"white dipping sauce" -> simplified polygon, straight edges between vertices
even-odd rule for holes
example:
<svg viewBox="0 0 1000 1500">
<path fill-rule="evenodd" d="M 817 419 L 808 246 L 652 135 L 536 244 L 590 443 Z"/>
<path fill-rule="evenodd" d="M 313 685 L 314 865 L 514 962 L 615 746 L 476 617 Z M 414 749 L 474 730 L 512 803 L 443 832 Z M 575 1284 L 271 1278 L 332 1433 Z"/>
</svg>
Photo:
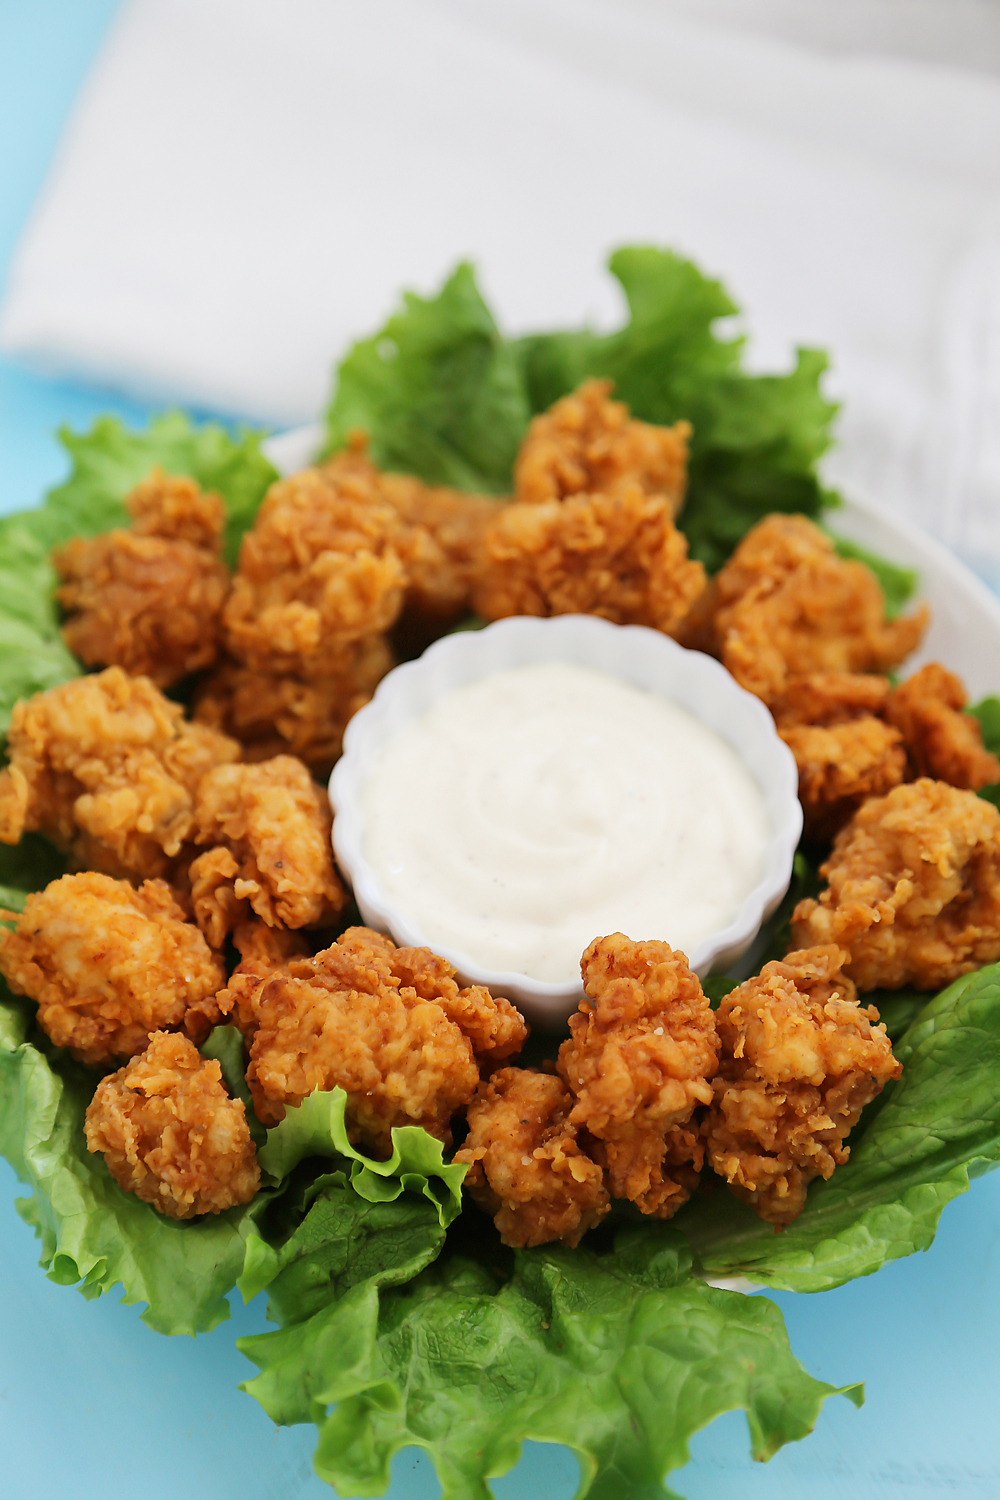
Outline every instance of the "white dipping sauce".
<svg viewBox="0 0 1000 1500">
<path fill-rule="evenodd" d="M 377 759 L 363 787 L 364 852 L 387 895 L 434 946 L 457 950 L 484 968 L 515 972 L 542 981 L 568 982 L 578 975 L 581 955 L 593 938 L 620 930 L 634 939 L 659 938 L 686 952 L 727 925 L 762 874 L 763 849 L 770 832 L 761 791 L 726 741 L 669 700 L 589 668 L 554 662 L 515 668 L 452 692 L 399 732 Z"/>
</svg>

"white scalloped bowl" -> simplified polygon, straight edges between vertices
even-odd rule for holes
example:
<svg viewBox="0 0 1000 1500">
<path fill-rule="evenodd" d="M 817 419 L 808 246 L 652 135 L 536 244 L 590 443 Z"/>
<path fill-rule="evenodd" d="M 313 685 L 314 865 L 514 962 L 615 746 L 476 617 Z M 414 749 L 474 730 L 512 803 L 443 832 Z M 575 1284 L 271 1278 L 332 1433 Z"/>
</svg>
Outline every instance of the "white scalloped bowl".
<svg viewBox="0 0 1000 1500">
<path fill-rule="evenodd" d="M 558 1026 L 576 1009 L 583 994 L 581 980 L 555 983 L 483 967 L 473 954 L 454 950 L 422 933 L 404 909 L 386 897 L 365 854 L 361 790 L 379 754 L 399 732 L 450 692 L 510 668 L 537 663 L 570 663 L 590 667 L 626 683 L 658 693 L 693 715 L 731 745 L 760 788 L 771 832 L 762 855 L 763 874 L 730 923 L 697 946 L 688 958 L 700 977 L 728 967 L 744 954 L 787 890 L 802 823 L 794 758 L 778 736 L 770 714 L 761 702 L 741 688 L 716 659 L 683 648 L 659 632 L 639 626 L 616 626 L 596 617 L 579 615 L 544 619 L 517 617 L 500 621 L 481 630 L 450 635 L 436 642 L 416 661 L 397 667 L 382 680 L 371 702 L 352 718 L 345 733 L 343 754 L 330 777 L 330 797 L 334 812 L 333 842 L 337 860 L 351 884 L 364 921 L 402 945 L 430 946 L 453 964 L 464 982 L 483 985 L 514 1000 L 535 1025 Z"/>
</svg>

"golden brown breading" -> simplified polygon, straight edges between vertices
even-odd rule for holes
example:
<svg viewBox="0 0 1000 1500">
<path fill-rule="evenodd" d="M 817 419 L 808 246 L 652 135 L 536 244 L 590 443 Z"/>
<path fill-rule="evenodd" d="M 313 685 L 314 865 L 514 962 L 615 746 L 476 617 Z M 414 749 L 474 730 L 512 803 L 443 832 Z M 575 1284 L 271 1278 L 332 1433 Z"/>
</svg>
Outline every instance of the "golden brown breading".
<svg viewBox="0 0 1000 1500">
<path fill-rule="evenodd" d="M 400 525 L 392 543 L 402 562 L 407 577 L 405 606 L 393 633 L 409 642 L 428 643 L 469 610 L 472 582 L 478 566 L 485 529 L 500 503 L 478 495 L 426 484 L 410 475 L 378 472 L 367 457 L 367 437 L 362 431 L 350 434 L 347 447 L 320 466 L 324 474 L 331 476 L 355 475 L 365 480 L 396 513 Z"/>
<path fill-rule="evenodd" d="M 249 918 L 251 910 L 267 924 L 297 928 L 322 924 L 343 907 L 347 896 L 334 868 L 330 837 L 332 818 L 328 800 L 302 763 L 293 757 L 281 756 L 259 763 L 218 766 L 201 779 L 196 799 L 194 841 L 211 847 L 192 862 L 189 873 L 195 918 L 212 945 L 219 948 L 234 925 Z"/>
<path fill-rule="evenodd" d="M 669 632 L 679 624 L 706 583 L 703 564 L 687 559 L 687 541 L 672 522 L 669 503 L 660 496 L 649 496 L 633 483 L 611 495 L 593 494 L 535 503 L 517 502 L 501 508 L 486 531 L 483 566 L 472 595 L 475 611 L 491 620 L 518 614 L 549 616 L 570 613 L 591 613 L 620 624 L 639 624 Z"/>
<path fill-rule="evenodd" d="M 88 1151 L 103 1153 L 110 1174 L 124 1191 L 131 1192 L 169 1218 L 182 1220 L 206 1213 L 218 1213 L 251 1200 L 259 1186 L 260 1173 L 242 1102 L 229 1097 L 222 1083 L 220 1062 L 203 1060 L 191 1042 L 183 1037 L 156 1031 L 143 1053 L 100 1083 L 87 1110 L 85 1126 Z"/>
<path fill-rule="evenodd" d="M 922 604 L 912 615 L 891 621 L 886 618 L 884 598 L 876 577 L 864 563 L 838 558 L 832 540 L 804 516 L 777 514 L 766 517 L 745 536 L 730 559 L 713 581 L 708 612 L 714 634 L 716 653 L 740 684 L 770 704 L 780 697 L 793 679 L 818 672 L 877 673 L 894 667 L 916 648 L 929 620 L 927 608 Z M 704 641 L 706 622 L 699 613 L 699 631 Z M 682 637 L 692 645 L 690 624 Z"/>
<path fill-rule="evenodd" d="M 224 612 L 224 643 L 230 655 L 256 672 L 289 673 L 307 679 L 329 673 L 331 659 L 352 643 L 390 628 L 402 608 L 406 574 L 393 545 L 400 526 L 394 509 L 383 500 L 374 477 L 309 469 L 273 484 L 241 545 L 238 565 Z"/>
<path fill-rule="evenodd" d="M 690 424 L 682 421 L 670 427 L 652 425 L 632 419 L 625 404 L 611 400 L 612 381 L 592 379 L 533 419 L 519 452 L 515 468 L 515 499 L 536 504 L 584 493 L 612 494 L 635 484 L 645 493 L 659 495 L 668 501 L 671 517 L 675 517 L 682 506 L 686 482 Z"/>
<path fill-rule="evenodd" d="M 479 1088 L 468 1109 L 469 1135 L 453 1160 L 471 1165 L 465 1181 L 475 1201 L 493 1217 L 504 1244 L 515 1247 L 531 1247 L 556 1240 L 572 1247 L 607 1214 L 611 1205 L 601 1168 L 580 1149 L 576 1129 L 568 1119 L 574 1100 L 559 1078 L 551 1075 L 510 1067 L 498 1071 Z"/>
<path fill-rule="evenodd" d="M 808 1183 L 818 1176 L 827 1179 L 850 1155 L 844 1141 L 865 1107 L 901 1071 L 875 1007 L 860 1008 L 855 987 L 840 970 L 850 955 L 833 944 L 790 952 L 783 961 L 767 963 L 760 975 L 745 982 L 722 1000 L 716 1018 L 723 1052 L 714 1085 L 715 1099 L 704 1125 L 707 1155 L 714 1170 L 726 1178 L 733 1192 L 767 1222 L 785 1226 L 803 1210 Z"/>
<path fill-rule="evenodd" d="M 343 733 L 349 720 L 371 697 L 379 681 L 395 664 L 385 637 L 376 634 L 346 646 L 331 658 L 327 670 L 310 681 L 280 673 L 260 673 L 231 661 L 223 662 L 200 686 L 195 696 L 194 718 L 239 739 L 248 761 L 263 760 L 284 752 L 294 754 L 321 778 L 327 776 L 341 753 Z"/>
<path fill-rule="evenodd" d="M 271 1125 L 315 1089 L 343 1088 L 348 1094 L 347 1116 L 352 1134 L 386 1156 L 391 1150 L 391 1127 L 417 1123 L 447 1143 L 451 1116 L 470 1101 L 480 1080 L 472 1044 L 436 999 L 423 999 L 392 972 L 385 938 L 364 928 L 349 929 L 333 946 L 310 959 L 293 959 L 248 998 L 255 1022 L 247 1079 L 259 1119 Z"/>
<path fill-rule="evenodd" d="M 1000 761 L 984 748 L 980 723 L 970 714 L 962 712 L 967 704 L 967 694 L 961 679 L 937 663 L 930 663 L 893 690 L 887 703 L 887 719 L 900 731 L 905 742 L 912 776 L 930 776 L 959 788 L 975 790 L 1000 780 Z"/>
<path fill-rule="evenodd" d="M 233 942 L 241 958 L 229 979 L 227 986 L 217 994 L 216 1001 L 221 1015 L 230 1019 L 246 1037 L 251 1036 L 256 1026 L 254 995 L 261 986 L 278 971 L 285 969 L 292 958 L 307 957 L 311 949 L 300 932 L 278 927 L 271 927 L 257 919 L 236 924 L 233 933 Z"/>
<path fill-rule="evenodd" d="M 587 1129 L 598 1141 L 597 1159 L 607 1166 L 612 1195 L 634 1201 L 643 1213 L 668 1218 L 691 1195 L 702 1161 L 702 1147 L 691 1121 L 696 1106 L 711 1102 L 718 1047 L 713 1013 L 684 955 L 662 942 L 634 942 L 620 933 L 594 940 L 582 956 L 581 971 L 587 997 L 569 1023 L 572 1038 L 559 1048 L 558 1072 L 577 1099 L 569 1119 L 573 1126 Z"/>
<path fill-rule="evenodd" d="M 903 779 L 907 761 L 900 733 L 875 715 L 883 712 L 890 690 L 888 680 L 878 676 L 836 672 L 814 674 L 793 680 L 772 707 L 779 734 L 794 754 L 799 772 L 799 796 L 803 806 L 806 832 L 814 838 L 828 842 L 867 797 L 884 793 Z"/>
<path fill-rule="evenodd" d="M 24 831 L 40 831 L 82 865 L 101 868 L 109 873 L 156 877 L 166 874 L 194 826 L 194 793 L 208 768 L 237 759 L 240 746 L 207 726 L 185 723 L 181 707 L 171 702 L 146 678 L 131 678 L 114 666 L 101 673 L 76 679 L 15 704 L 8 737 L 10 765 L 0 772 L 0 842 L 17 843 Z"/>
<path fill-rule="evenodd" d="M 938 781 L 921 779 L 866 802 L 836 838 L 832 854 L 820 870 L 829 883 L 818 899 L 800 901 L 793 914 L 793 942 L 795 947 L 837 943 L 852 955 L 844 969 L 861 991 L 910 985 L 920 990 L 937 990 L 972 969 L 1000 958 L 1000 811 L 970 791 L 956 789 Z"/>
<path fill-rule="evenodd" d="M 492 995 L 485 987 L 477 985 L 460 988 L 455 978 L 455 969 L 448 961 L 425 947 L 396 947 L 389 938 L 370 929 L 351 929 L 341 941 L 352 948 L 360 943 L 383 956 L 393 974 L 403 986 L 413 989 L 420 999 L 436 1001 L 472 1044 L 477 1061 L 489 1060 L 492 1065 L 518 1053 L 528 1036 L 528 1028 L 520 1014 L 507 998 Z"/>
<path fill-rule="evenodd" d="M 62 582 L 55 595 L 67 616 L 62 633 L 68 647 L 88 666 L 118 665 L 133 675 L 144 675 L 163 688 L 212 663 L 217 655 L 222 609 L 228 587 L 228 573 L 217 555 L 225 511 L 218 495 L 204 494 L 193 480 L 166 475 L 158 468 L 126 498 L 125 504 L 136 519 L 131 530 L 117 529 L 93 538 L 78 537 L 53 552 L 52 563 Z"/>
<path fill-rule="evenodd" d="M 29 897 L 12 933 L 0 928 L 0 969 L 14 993 L 27 995 L 38 1003 L 38 1024 L 57 1046 L 68 1048 L 77 1059 L 93 1067 L 130 1057 L 144 1048 L 154 1030 L 181 1028 L 200 1042 L 220 1017 L 214 998 L 226 972 L 196 927 L 187 922 L 168 885 L 158 880 L 146 881 L 139 889 L 96 872 L 63 876 Z"/>
</svg>

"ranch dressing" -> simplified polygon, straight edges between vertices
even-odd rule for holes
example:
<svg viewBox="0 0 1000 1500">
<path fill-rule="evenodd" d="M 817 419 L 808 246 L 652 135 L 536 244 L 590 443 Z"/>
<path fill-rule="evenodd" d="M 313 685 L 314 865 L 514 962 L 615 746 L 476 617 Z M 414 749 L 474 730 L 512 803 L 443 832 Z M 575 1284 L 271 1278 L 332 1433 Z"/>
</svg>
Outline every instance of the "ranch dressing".
<svg viewBox="0 0 1000 1500">
<path fill-rule="evenodd" d="M 361 792 L 365 854 L 386 893 L 433 946 L 456 950 L 486 969 L 515 972 L 541 981 L 568 982 L 578 975 L 581 954 L 594 937 L 620 931 L 634 939 L 660 938 L 689 954 L 703 940 L 727 925 L 762 874 L 763 849 L 770 832 L 761 792 L 728 743 L 670 700 L 586 667 L 550 662 L 506 670 L 452 692 L 399 732 L 374 763 Z"/>
</svg>

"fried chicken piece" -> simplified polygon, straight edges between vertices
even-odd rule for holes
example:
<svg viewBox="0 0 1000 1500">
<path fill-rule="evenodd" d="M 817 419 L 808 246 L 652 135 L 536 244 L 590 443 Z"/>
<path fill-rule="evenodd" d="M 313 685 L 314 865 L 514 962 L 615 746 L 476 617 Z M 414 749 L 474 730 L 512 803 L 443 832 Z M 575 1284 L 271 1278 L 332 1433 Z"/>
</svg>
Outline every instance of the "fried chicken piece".
<svg viewBox="0 0 1000 1500">
<path fill-rule="evenodd" d="M 776 514 L 766 517 L 747 534 L 712 583 L 710 599 L 681 633 L 684 644 L 694 644 L 695 634 L 703 641 L 710 620 L 717 654 L 738 682 L 770 705 L 784 693 L 793 679 L 818 672 L 885 672 L 903 660 L 918 645 L 930 617 L 924 604 L 910 616 L 887 620 L 883 593 L 874 574 L 864 563 L 838 558 L 832 540 L 804 516 Z"/>
<path fill-rule="evenodd" d="M 577 1100 L 568 1121 L 597 1139 L 596 1159 L 607 1167 L 612 1196 L 633 1200 L 642 1212 L 666 1219 L 690 1196 L 703 1161 L 702 1145 L 691 1118 L 697 1106 L 711 1103 L 718 1051 L 714 1015 L 684 955 L 662 942 L 634 942 L 620 933 L 594 940 L 582 956 L 581 969 L 586 997 L 569 1023 L 572 1038 L 560 1046 L 557 1070 Z"/>
<path fill-rule="evenodd" d="M 928 776 L 962 789 L 975 790 L 1000 780 L 1000 760 L 984 748 L 980 724 L 974 716 L 964 712 L 968 699 L 962 680 L 937 663 L 929 663 L 891 692 L 886 709 L 887 718 L 901 733 L 906 745 L 911 774 L 915 777 Z"/>
<path fill-rule="evenodd" d="M 374 475 L 309 469 L 273 484 L 241 546 L 238 566 L 224 612 L 224 642 L 231 657 L 260 673 L 290 673 L 308 680 L 329 674 L 331 661 L 347 646 L 391 627 L 401 609 L 406 578 L 394 544 L 400 525 L 395 511 L 381 496 Z"/>
<path fill-rule="evenodd" d="M 194 828 L 194 794 L 203 775 L 216 765 L 237 760 L 239 745 L 206 725 L 185 723 L 181 706 L 168 701 L 147 678 L 131 678 L 118 666 L 97 674 L 78 678 L 15 704 L 8 736 L 9 766 L 0 772 L 0 842 L 17 843 L 24 831 L 40 831 L 79 864 L 98 867 L 108 873 L 153 878 L 165 875 Z"/>
<path fill-rule="evenodd" d="M 727 1180 L 734 1194 L 770 1224 L 786 1226 L 803 1210 L 808 1183 L 818 1176 L 827 1179 L 850 1155 L 845 1140 L 866 1105 L 901 1071 L 875 1007 L 859 1007 L 855 985 L 840 971 L 850 955 L 832 943 L 789 953 L 783 961 L 770 963 L 723 999 L 716 1017 L 723 1052 L 714 1085 L 715 1099 L 704 1125 L 707 1156 L 713 1169 Z"/>
<path fill-rule="evenodd" d="M 632 419 L 625 404 L 609 399 L 612 381 L 591 379 L 532 420 L 515 465 L 515 500 L 531 503 L 559 500 L 583 493 L 614 494 L 635 485 L 644 493 L 661 496 L 668 502 L 670 516 L 675 518 L 682 505 L 686 484 L 690 424 L 682 420 L 671 427 L 652 425 Z"/>
<path fill-rule="evenodd" d="M 242 1102 L 231 1098 L 222 1084 L 220 1062 L 203 1060 L 188 1039 L 160 1031 L 154 1033 L 143 1053 L 100 1083 L 86 1114 L 85 1127 L 88 1151 L 103 1153 L 109 1171 L 122 1190 L 133 1193 L 167 1217 L 183 1220 L 207 1213 L 218 1213 L 250 1201 L 259 1187 L 260 1173 Z"/>
<path fill-rule="evenodd" d="M 351 1135 L 385 1156 L 391 1152 L 391 1128 L 408 1124 L 419 1124 L 446 1143 L 450 1143 L 450 1118 L 470 1101 L 480 1080 L 472 1044 L 436 998 L 425 999 L 393 973 L 384 937 L 363 928 L 352 928 L 331 947 L 309 959 L 293 959 L 249 997 L 255 1025 L 247 1075 L 258 1119 L 271 1126 L 315 1089 L 343 1088 L 348 1093 L 347 1116 Z"/>
<path fill-rule="evenodd" d="M 27 995 L 38 1004 L 38 1023 L 56 1046 L 68 1048 L 79 1061 L 96 1067 L 140 1053 L 154 1030 L 180 1028 L 200 1042 L 220 1017 L 214 995 L 224 982 L 225 970 L 196 927 L 188 923 L 169 886 L 158 880 L 146 881 L 139 889 L 94 871 L 63 876 L 29 897 L 12 933 L 0 928 L 0 970 L 14 993 Z"/>
<path fill-rule="evenodd" d="M 528 1036 L 528 1028 L 518 1010 L 505 997 L 495 997 L 483 986 L 475 985 L 460 989 L 455 979 L 455 969 L 447 960 L 424 947 L 396 947 L 388 937 L 368 929 L 352 929 L 343 940 L 346 947 L 361 943 L 383 955 L 393 974 L 403 986 L 413 989 L 420 999 L 436 1001 L 472 1044 L 477 1061 L 494 1064 L 518 1053 Z"/>
<path fill-rule="evenodd" d="M 674 526 L 669 502 L 662 497 L 647 495 L 634 483 L 611 494 L 579 494 L 565 500 L 515 502 L 500 509 L 486 531 L 482 569 L 473 592 L 474 610 L 489 620 L 520 614 L 544 617 L 569 613 L 593 613 L 618 624 L 642 624 L 669 633 L 679 624 L 706 583 L 703 564 L 688 559 L 686 538 Z"/>
<path fill-rule="evenodd" d="M 131 530 L 117 529 L 93 538 L 78 537 L 53 552 L 52 561 L 61 583 L 55 594 L 67 617 L 62 633 L 69 649 L 89 667 L 116 665 L 134 675 L 144 675 L 163 688 L 212 663 L 217 655 L 222 609 L 228 587 L 228 573 L 217 555 L 225 513 L 221 499 L 214 493 L 204 494 L 193 480 L 156 470 L 126 498 L 125 504 L 136 520 Z"/>
<path fill-rule="evenodd" d="M 903 779 L 907 761 L 900 733 L 877 716 L 884 711 L 890 692 L 888 680 L 878 676 L 835 672 L 814 674 L 793 680 L 772 707 L 779 735 L 794 753 L 799 773 L 799 795 L 803 808 L 806 832 L 814 838 L 828 842 L 867 797 L 884 793 Z"/>
<path fill-rule="evenodd" d="M 194 841 L 211 847 L 192 862 L 189 873 L 195 919 L 213 947 L 219 948 L 236 923 L 247 920 L 251 910 L 267 924 L 298 928 L 328 922 L 346 903 L 346 893 L 334 869 L 330 836 L 332 821 L 328 800 L 301 762 L 287 755 L 259 763 L 218 766 L 201 779 L 196 799 Z"/>
<path fill-rule="evenodd" d="M 844 970 L 862 991 L 908 985 L 920 990 L 937 990 L 970 970 L 1000 958 L 1000 811 L 970 791 L 956 789 L 936 780 L 920 779 L 865 802 L 836 838 L 832 853 L 820 871 L 829 884 L 817 900 L 802 900 L 793 912 L 792 934 L 795 947 L 837 943 L 851 953 Z"/>
<path fill-rule="evenodd" d="M 281 673 L 260 673 L 231 661 L 224 662 L 198 687 L 194 708 L 195 719 L 235 737 L 244 747 L 246 760 L 256 761 L 284 753 L 295 754 L 320 778 L 326 777 L 341 754 L 344 729 L 355 712 L 369 701 L 379 681 L 396 663 L 383 635 L 372 635 L 344 647 L 332 657 L 324 673 L 308 680 Z"/>
<path fill-rule="evenodd" d="M 464 1182 L 476 1203 L 492 1216 L 504 1244 L 514 1247 L 531 1247 L 557 1240 L 572 1247 L 609 1212 L 610 1202 L 601 1168 L 580 1149 L 576 1129 L 568 1120 L 574 1100 L 559 1078 L 538 1072 L 509 1067 L 498 1071 L 479 1088 L 468 1109 L 469 1136 L 453 1160 L 471 1165 Z"/>
<path fill-rule="evenodd" d="M 310 949 L 301 932 L 268 925 L 258 919 L 237 923 L 233 932 L 233 943 L 240 955 L 240 960 L 229 979 L 227 986 L 217 994 L 216 1001 L 221 1015 L 230 1019 L 246 1037 L 251 1037 L 256 1026 L 255 995 L 267 980 L 280 971 L 285 970 L 291 959 L 309 956 Z"/>
<path fill-rule="evenodd" d="M 364 478 L 395 511 L 400 525 L 393 543 L 407 576 L 405 607 L 393 633 L 409 647 L 428 643 L 469 611 L 472 582 L 477 569 L 486 526 L 497 510 L 498 502 L 483 496 L 427 484 L 409 475 L 378 472 L 367 457 L 367 436 L 361 432 L 351 433 L 347 447 L 323 464 L 322 473 L 334 476 L 350 474 Z"/>
</svg>

